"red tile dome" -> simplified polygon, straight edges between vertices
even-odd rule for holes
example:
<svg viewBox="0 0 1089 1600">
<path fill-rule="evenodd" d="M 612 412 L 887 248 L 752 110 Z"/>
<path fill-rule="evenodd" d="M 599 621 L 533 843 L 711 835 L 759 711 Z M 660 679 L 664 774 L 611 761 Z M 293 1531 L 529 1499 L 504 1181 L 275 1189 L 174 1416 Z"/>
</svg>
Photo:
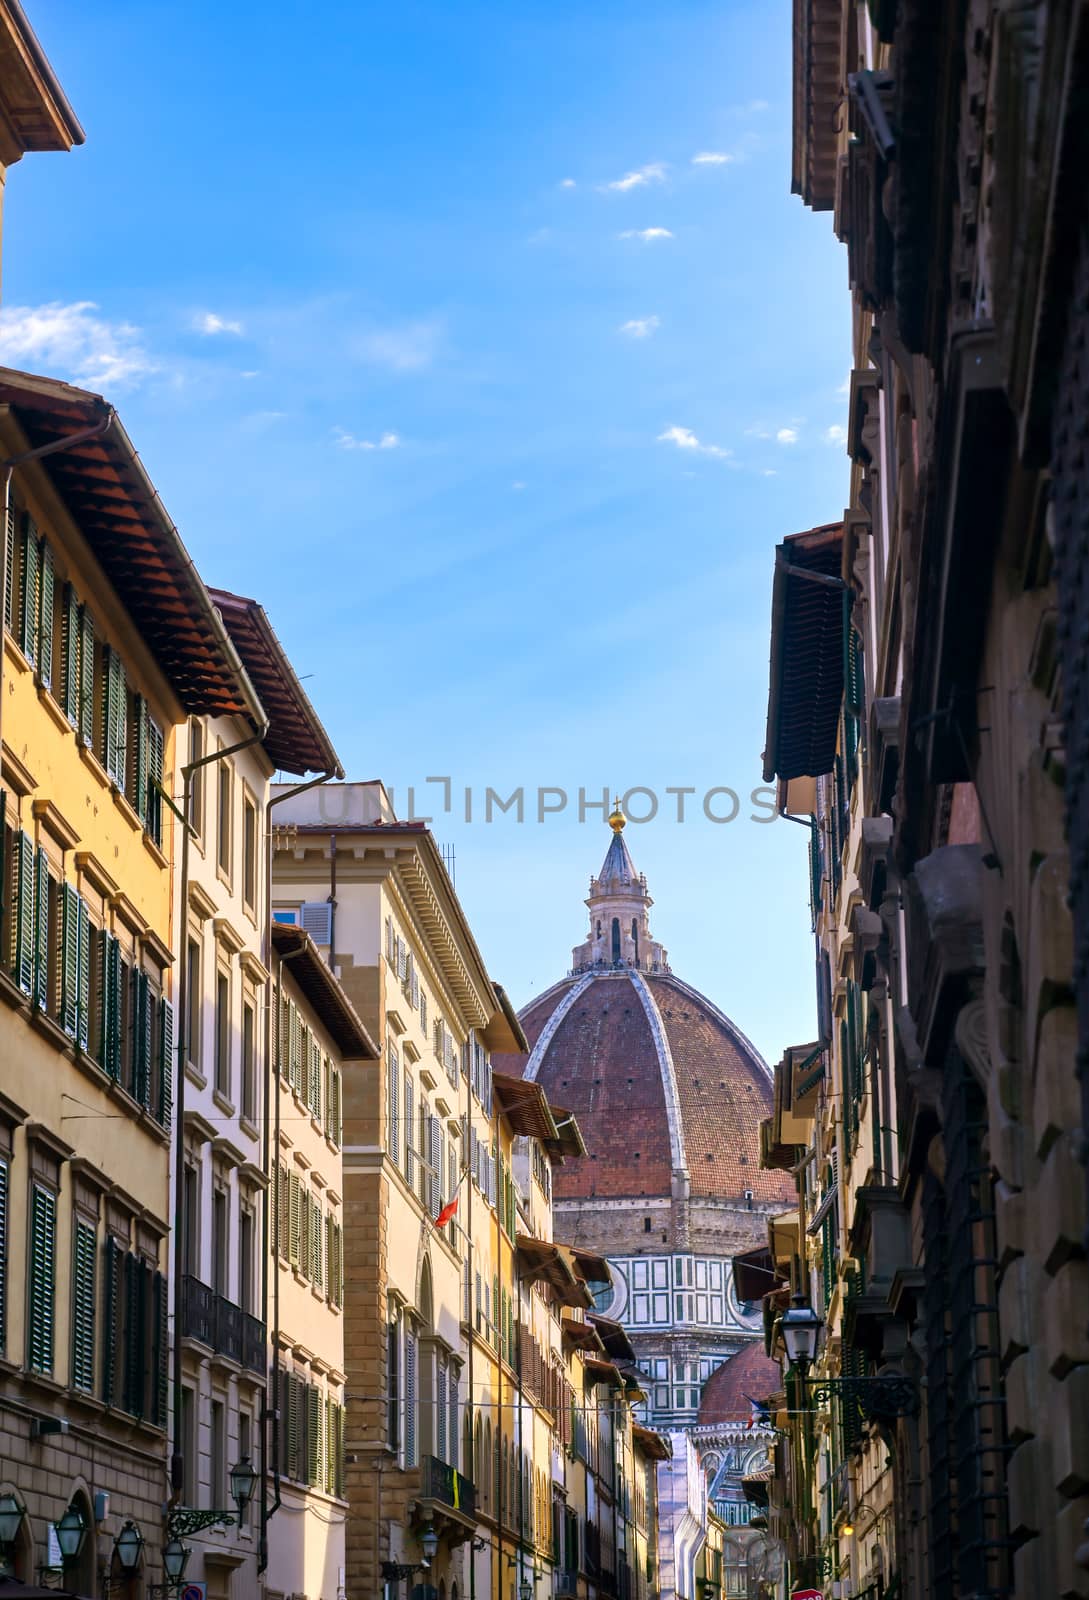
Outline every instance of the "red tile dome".
<svg viewBox="0 0 1089 1600">
<path fill-rule="evenodd" d="M 767 1357 L 760 1345 L 754 1343 L 746 1347 L 715 1370 L 707 1381 L 702 1393 L 698 1416 L 698 1426 L 732 1423 L 748 1423 L 752 1420 L 753 1402 L 762 1402 L 782 1387 L 782 1374 L 779 1365 Z"/>
</svg>

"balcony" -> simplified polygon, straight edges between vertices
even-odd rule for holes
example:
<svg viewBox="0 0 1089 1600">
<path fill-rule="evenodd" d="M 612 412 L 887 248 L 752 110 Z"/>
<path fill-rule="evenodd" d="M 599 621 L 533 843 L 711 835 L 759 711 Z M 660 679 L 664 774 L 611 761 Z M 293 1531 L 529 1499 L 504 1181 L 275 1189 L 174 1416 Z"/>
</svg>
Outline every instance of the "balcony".
<svg viewBox="0 0 1089 1600">
<path fill-rule="evenodd" d="M 181 1335 L 203 1344 L 217 1354 L 258 1375 L 263 1375 L 266 1364 L 265 1324 L 191 1275 L 182 1278 Z"/>
<path fill-rule="evenodd" d="M 416 1509 L 422 1521 L 435 1523 L 439 1532 L 453 1545 L 464 1542 L 476 1531 L 476 1486 L 454 1468 L 432 1456 L 424 1456 L 420 1468 L 420 1489 Z"/>
</svg>

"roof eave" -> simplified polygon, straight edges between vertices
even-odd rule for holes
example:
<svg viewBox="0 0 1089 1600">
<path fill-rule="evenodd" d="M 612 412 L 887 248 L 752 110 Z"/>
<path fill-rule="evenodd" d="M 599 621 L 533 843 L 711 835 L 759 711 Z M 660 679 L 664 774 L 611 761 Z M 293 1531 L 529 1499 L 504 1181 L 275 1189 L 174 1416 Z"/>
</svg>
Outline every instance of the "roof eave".
<svg viewBox="0 0 1089 1600">
<path fill-rule="evenodd" d="M 64 152 L 85 143 L 85 133 L 21 5 L 18 0 L 5 0 L 0 7 L 0 22 L 21 58 L 21 65 L 34 91 L 42 114 L 53 130 L 53 138 L 48 142 L 28 142 L 16 136 L 20 147 L 13 159 L 19 159 L 21 154 L 38 150 Z"/>
</svg>

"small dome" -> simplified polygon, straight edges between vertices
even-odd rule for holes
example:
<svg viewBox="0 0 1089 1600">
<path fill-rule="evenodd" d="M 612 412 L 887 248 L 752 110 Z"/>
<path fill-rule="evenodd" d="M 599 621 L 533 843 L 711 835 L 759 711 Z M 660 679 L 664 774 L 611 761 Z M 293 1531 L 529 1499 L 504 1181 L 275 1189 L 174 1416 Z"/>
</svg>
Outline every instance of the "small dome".
<svg viewBox="0 0 1089 1600">
<path fill-rule="evenodd" d="M 746 1347 L 715 1370 L 703 1389 L 697 1421 L 700 1426 L 752 1421 L 753 1401 L 761 1402 L 782 1387 L 782 1374 L 779 1365 L 768 1358 L 759 1344 L 754 1343 Z"/>
</svg>

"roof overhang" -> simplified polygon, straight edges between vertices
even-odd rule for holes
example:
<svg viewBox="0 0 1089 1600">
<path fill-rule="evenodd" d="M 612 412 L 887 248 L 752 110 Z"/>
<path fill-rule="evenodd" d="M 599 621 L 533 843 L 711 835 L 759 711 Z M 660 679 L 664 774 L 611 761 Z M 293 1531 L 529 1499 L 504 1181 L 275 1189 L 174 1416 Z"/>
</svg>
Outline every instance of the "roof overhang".
<svg viewBox="0 0 1089 1600">
<path fill-rule="evenodd" d="M 572 1347 L 595 1353 L 604 1353 L 604 1346 L 596 1328 L 591 1323 L 563 1313 L 561 1317 L 561 1335 Z"/>
<path fill-rule="evenodd" d="M 780 1285 L 783 1280 L 782 1274 L 776 1269 L 770 1250 L 765 1245 L 737 1254 L 732 1259 L 735 1288 L 739 1299 L 751 1303 L 759 1302 L 768 1291 Z"/>
<path fill-rule="evenodd" d="M 556 1129 L 549 1104 L 543 1089 L 538 1083 L 498 1072 L 493 1072 L 492 1079 L 494 1100 L 498 1111 L 506 1120 L 513 1134 L 538 1138 L 543 1144 L 556 1137 Z"/>
<path fill-rule="evenodd" d="M 269 729 L 262 744 L 277 769 L 301 776 L 316 772 L 329 772 L 342 780 L 345 774 L 333 746 L 268 619 L 263 607 L 256 601 L 211 587 L 209 593 L 256 689 L 269 720 Z"/>
<path fill-rule="evenodd" d="M 637 1422 L 633 1422 L 632 1429 L 633 1440 L 649 1458 L 659 1461 L 671 1460 L 673 1453 L 669 1439 Z"/>
<path fill-rule="evenodd" d="M 555 1162 L 561 1164 L 567 1159 L 575 1159 L 585 1156 L 587 1151 L 578 1123 L 573 1113 L 566 1108 L 553 1105 L 550 1109 L 557 1131 L 555 1139 L 548 1144 L 548 1152 Z"/>
<path fill-rule="evenodd" d="M 604 1256 L 597 1252 L 578 1246 L 569 1246 L 576 1269 L 583 1278 L 589 1283 L 611 1284 L 613 1280 L 608 1262 Z"/>
<path fill-rule="evenodd" d="M 832 210 L 835 204 L 841 64 L 840 33 L 842 22 L 842 0 L 794 0 L 793 43 L 793 91 L 792 192 L 801 196 L 805 204 L 816 210 Z"/>
<path fill-rule="evenodd" d="M 29 151 L 66 151 L 85 142 L 84 132 L 18 0 L 5 0 L 0 6 L 0 162 L 8 167 Z"/>
<path fill-rule="evenodd" d="M 598 1356 L 586 1356 L 583 1361 L 585 1386 L 590 1387 L 604 1383 L 618 1389 L 625 1388 L 625 1380 L 614 1362 Z"/>
<path fill-rule="evenodd" d="M 266 722 L 263 707 L 190 556 L 112 406 L 101 397 L 62 382 L 0 367 L 0 416 L 11 415 L 32 452 L 52 443 L 58 447 L 38 462 L 187 714 L 236 717 L 263 729 Z M 93 428 L 102 430 L 69 446 L 62 441 Z"/>
<path fill-rule="evenodd" d="M 340 984 L 307 931 L 298 926 L 272 922 L 272 946 L 282 961 L 289 962 L 292 976 L 316 1015 L 330 1034 L 345 1060 L 377 1060 L 380 1052 Z"/>
<path fill-rule="evenodd" d="M 587 1317 L 600 1334 L 606 1353 L 615 1360 L 634 1364 L 636 1360 L 636 1353 L 623 1326 L 619 1322 L 595 1312 L 590 1312 Z"/>
<path fill-rule="evenodd" d="M 550 1241 L 541 1240 L 519 1233 L 516 1242 L 519 1275 L 524 1282 L 542 1281 L 548 1285 L 559 1304 L 586 1310 L 593 1306 L 593 1298 L 585 1283 L 576 1272 L 569 1252 L 559 1245 Z"/>
<path fill-rule="evenodd" d="M 841 576 L 843 525 L 835 522 L 790 537 L 776 548 L 773 588 L 769 696 L 763 773 L 765 782 L 823 776 L 833 769 L 843 688 L 845 633 L 850 594 Z"/>
<path fill-rule="evenodd" d="M 500 1007 L 481 1031 L 482 1040 L 489 1052 L 524 1054 L 528 1052 L 529 1045 L 516 1012 L 503 986 L 493 981 L 492 986 Z"/>
</svg>

